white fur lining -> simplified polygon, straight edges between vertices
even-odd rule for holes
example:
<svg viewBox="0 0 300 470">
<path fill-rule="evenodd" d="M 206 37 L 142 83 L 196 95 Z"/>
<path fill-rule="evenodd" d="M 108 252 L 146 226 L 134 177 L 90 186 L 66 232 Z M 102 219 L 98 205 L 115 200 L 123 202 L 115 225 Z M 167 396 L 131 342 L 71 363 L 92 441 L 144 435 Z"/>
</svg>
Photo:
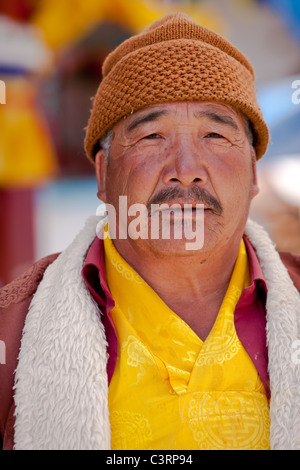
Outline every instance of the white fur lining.
<svg viewBox="0 0 300 470">
<path fill-rule="evenodd" d="M 108 384 L 106 370 L 106 341 L 103 327 L 99 317 L 99 311 L 84 282 L 81 272 L 87 250 L 96 235 L 96 224 L 100 218 L 92 217 L 70 246 L 48 267 L 32 301 L 26 320 L 16 374 L 15 396 L 16 412 L 15 435 L 15 449 L 26 450 L 90 450 L 110 449 L 110 429 L 108 407 Z"/>
<path fill-rule="evenodd" d="M 48 267 L 32 301 L 25 323 L 16 375 L 15 392 L 16 417 L 15 430 L 15 449 L 26 450 L 61 449 L 70 450 L 75 449 L 110 449 L 110 428 L 108 406 L 108 384 L 106 370 L 106 341 L 103 326 L 99 318 L 99 311 L 82 278 L 81 272 L 87 250 L 95 237 L 99 217 L 91 217 L 84 229 L 67 249 Z M 292 363 L 292 344 L 299 336 L 300 297 L 266 232 L 258 224 L 248 220 L 245 233 L 256 250 L 268 286 L 267 311 L 267 338 L 269 354 L 269 368 L 272 398 L 270 408 L 271 423 L 270 440 L 272 449 L 300 449 L 300 366 Z M 106 219 L 100 222 L 104 226 Z"/>
<path fill-rule="evenodd" d="M 270 441 L 272 449 L 285 450 L 300 449 L 300 365 L 295 364 L 292 359 L 294 342 L 299 339 L 300 313 L 300 296 L 288 274 L 287 270 L 281 261 L 280 257 L 268 235 L 258 224 L 248 219 L 246 230 L 246 234 L 249 240 L 255 248 L 263 272 L 265 277 L 268 290 L 266 306 L 267 314 L 267 339 L 269 359 L 269 371 L 271 392 L 270 415 L 271 420 Z"/>
</svg>

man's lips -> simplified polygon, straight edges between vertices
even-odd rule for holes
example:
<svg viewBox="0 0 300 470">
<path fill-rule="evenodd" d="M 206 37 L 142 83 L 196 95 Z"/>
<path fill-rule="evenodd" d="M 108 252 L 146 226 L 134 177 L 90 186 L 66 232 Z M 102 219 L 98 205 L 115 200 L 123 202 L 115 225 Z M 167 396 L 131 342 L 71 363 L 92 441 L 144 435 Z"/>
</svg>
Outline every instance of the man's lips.
<svg viewBox="0 0 300 470">
<path fill-rule="evenodd" d="M 189 205 L 196 211 L 197 205 L 202 205 L 206 211 L 210 211 L 217 215 L 221 215 L 223 211 L 222 207 L 218 200 L 214 197 L 206 190 L 196 186 L 192 186 L 188 191 L 184 191 L 180 188 L 176 187 L 171 188 L 167 188 L 161 191 L 153 197 L 152 197 L 147 205 L 149 215 L 153 210 L 153 205 L 160 205 L 166 204 L 169 206 L 168 211 L 170 210 L 170 206 L 178 205 L 178 207 L 184 208 Z M 163 208 L 157 210 L 163 211 Z"/>
<path fill-rule="evenodd" d="M 162 218 L 166 217 L 172 219 L 196 219 L 205 213 L 203 211 L 212 211 L 211 207 L 206 207 L 203 203 L 187 201 L 176 201 L 166 204 L 165 208 L 163 204 L 156 207 L 151 207 L 151 212 L 150 210 L 149 216 L 153 217 L 155 214 L 160 213 Z"/>
<path fill-rule="evenodd" d="M 183 200 L 182 199 L 180 200 L 168 201 L 167 203 L 163 203 L 161 204 L 166 204 L 171 207 L 174 206 L 174 207 L 189 208 L 196 208 L 197 205 L 204 205 L 204 204 L 194 200 L 187 200 L 189 199 Z"/>
<path fill-rule="evenodd" d="M 202 203 L 188 200 L 183 201 L 174 201 L 166 203 L 156 204 L 151 205 L 150 214 L 156 213 L 157 212 L 175 214 L 191 214 L 196 215 L 197 211 L 201 210 L 214 212 L 213 208 Z"/>
</svg>

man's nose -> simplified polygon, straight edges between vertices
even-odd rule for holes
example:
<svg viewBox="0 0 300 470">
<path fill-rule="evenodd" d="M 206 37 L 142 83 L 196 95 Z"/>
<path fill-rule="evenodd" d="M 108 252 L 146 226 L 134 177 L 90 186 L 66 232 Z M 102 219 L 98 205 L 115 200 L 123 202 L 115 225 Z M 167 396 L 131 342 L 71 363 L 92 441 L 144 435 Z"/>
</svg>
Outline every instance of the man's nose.
<svg viewBox="0 0 300 470">
<path fill-rule="evenodd" d="M 170 156 L 170 160 L 164 174 L 164 183 L 169 184 L 173 182 L 180 183 L 187 188 L 192 184 L 198 183 L 199 185 L 203 185 L 207 182 L 208 176 L 206 162 L 204 156 L 205 151 L 200 145 L 198 146 L 189 139 L 182 139 L 175 144 Z"/>
</svg>

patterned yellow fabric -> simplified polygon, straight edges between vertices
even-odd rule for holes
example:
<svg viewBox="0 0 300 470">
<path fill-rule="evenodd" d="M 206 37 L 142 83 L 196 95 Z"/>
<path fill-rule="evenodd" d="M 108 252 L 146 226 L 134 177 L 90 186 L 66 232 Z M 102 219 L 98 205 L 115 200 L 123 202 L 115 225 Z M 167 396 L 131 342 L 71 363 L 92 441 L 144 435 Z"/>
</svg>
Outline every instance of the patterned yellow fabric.
<svg viewBox="0 0 300 470">
<path fill-rule="evenodd" d="M 112 316 L 119 340 L 119 352 L 115 371 L 109 387 L 109 404 L 112 435 L 112 449 L 119 450 L 152 449 L 166 450 L 187 449 L 269 449 L 269 407 L 263 385 L 251 360 L 238 338 L 234 326 L 234 310 L 243 288 L 249 284 L 249 273 L 246 249 L 242 240 L 238 257 L 227 292 L 212 330 L 205 341 L 201 341 L 188 325 L 168 307 L 150 287 L 125 261 L 119 254 L 110 239 L 104 240 L 106 269 L 108 285 L 115 301 Z"/>
</svg>

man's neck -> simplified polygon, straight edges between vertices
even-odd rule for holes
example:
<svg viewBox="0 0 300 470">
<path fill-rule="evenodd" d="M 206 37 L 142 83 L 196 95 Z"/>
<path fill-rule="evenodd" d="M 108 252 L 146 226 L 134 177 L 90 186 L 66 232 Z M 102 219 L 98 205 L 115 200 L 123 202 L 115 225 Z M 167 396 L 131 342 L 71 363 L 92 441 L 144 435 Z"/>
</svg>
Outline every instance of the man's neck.
<svg viewBox="0 0 300 470">
<path fill-rule="evenodd" d="M 124 258 L 152 288 L 169 307 L 191 327 L 203 341 L 207 337 L 214 323 L 227 290 L 240 246 L 240 239 L 209 253 L 197 253 L 192 256 L 155 256 L 150 252 L 137 253 L 130 249 L 123 253 L 122 247 L 116 246 L 120 253 Z"/>
</svg>

